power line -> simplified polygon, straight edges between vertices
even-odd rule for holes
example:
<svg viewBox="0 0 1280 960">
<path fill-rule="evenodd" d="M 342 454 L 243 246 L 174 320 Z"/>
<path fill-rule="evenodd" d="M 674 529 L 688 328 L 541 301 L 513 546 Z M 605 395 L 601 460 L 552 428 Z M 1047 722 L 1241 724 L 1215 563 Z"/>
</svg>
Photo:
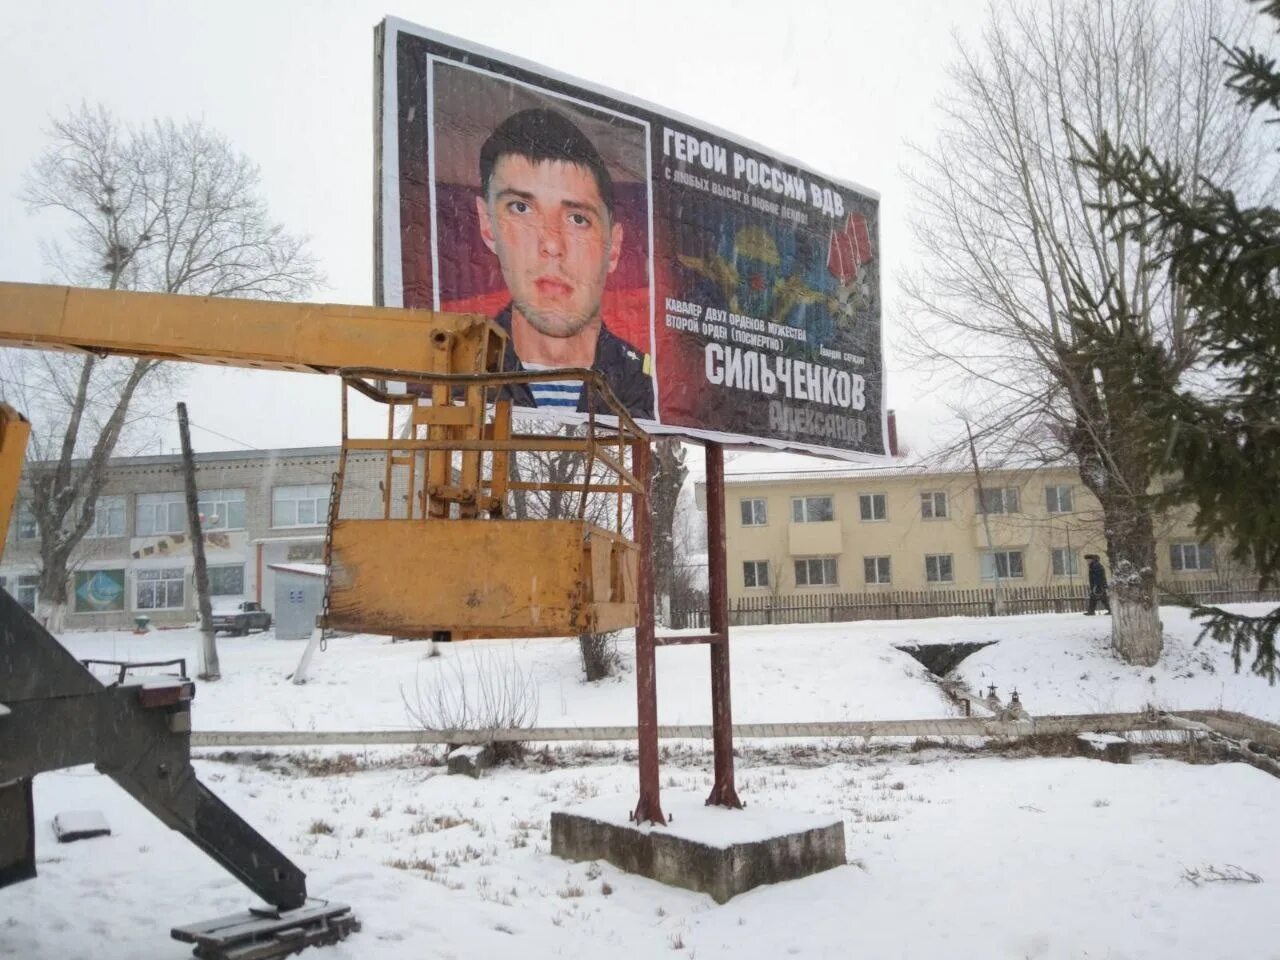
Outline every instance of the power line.
<svg viewBox="0 0 1280 960">
<path fill-rule="evenodd" d="M 265 455 L 274 452 L 269 448 L 261 448 L 242 440 L 189 420 L 189 426 L 200 430 L 241 446 L 247 451 Z M 22 382 L 0 377 L 0 383 L 25 390 L 46 394 L 64 402 L 66 398 L 59 392 L 50 388 L 31 385 Z M 300 468 L 305 472 L 311 473 L 327 481 L 331 479 L 331 472 L 326 472 L 301 463 Z M 86 396 L 85 402 L 98 407 L 114 409 L 115 404 Z M 155 417 L 176 425 L 177 421 L 176 414 L 156 413 Z M 349 485 L 364 486 L 372 490 L 368 485 L 348 480 Z"/>
</svg>

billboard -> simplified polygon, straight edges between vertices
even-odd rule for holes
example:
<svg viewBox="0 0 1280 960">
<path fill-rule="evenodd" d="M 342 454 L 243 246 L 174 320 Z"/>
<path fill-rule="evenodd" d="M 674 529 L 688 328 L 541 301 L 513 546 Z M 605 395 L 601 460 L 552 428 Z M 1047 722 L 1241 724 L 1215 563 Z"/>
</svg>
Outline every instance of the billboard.
<svg viewBox="0 0 1280 960">
<path fill-rule="evenodd" d="M 486 314 L 509 331 L 508 368 L 594 367 L 641 426 L 656 432 L 859 458 L 886 453 L 881 317 L 878 197 L 873 192 L 820 174 L 763 148 L 657 107 L 456 38 L 388 18 L 376 32 L 377 94 L 376 296 L 378 304 Z M 574 382 L 512 387 L 513 402 L 555 419 L 578 419 L 586 405 Z"/>
</svg>

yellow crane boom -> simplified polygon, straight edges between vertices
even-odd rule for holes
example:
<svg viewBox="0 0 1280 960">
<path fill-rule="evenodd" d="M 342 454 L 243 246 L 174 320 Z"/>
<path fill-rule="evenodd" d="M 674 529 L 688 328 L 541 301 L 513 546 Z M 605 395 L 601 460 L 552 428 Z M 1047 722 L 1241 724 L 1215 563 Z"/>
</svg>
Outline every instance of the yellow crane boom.
<svg viewBox="0 0 1280 960">
<path fill-rule="evenodd" d="M 0 282 L 0 345 L 341 375 L 347 387 L 387 406 L 386 433 L 380 439 L 350 438 L 344 389 L 341 451 L 328 520 L 325 626 L 411 636 L 451 629 L 469 636 L 548 636 L 603 631 L 634 624 L 637 610 L 637 556 L 634 542 L 624 534 L 623 498 L 644 495 L 644 481 L 625 465 L 627 452 L 647 440 L 595 371 L 502 371 L 507 333 L 487 318 L 419 310 L 157 294 Z M 580 378 L 593 402 L 585 437 L 528 437 L 512 433 L 510 401 L 499 399 L 503 385 L 566 376 Z M 29 425 L 16 411 L 0 409 L 0 535 L 13 508 Z M 505 514 L 508 490 L 541 488 L 579 494 L 577 516 L 549 521 L 509 520 Z M 523 450 L 561 451 L 579 459 L 581 482 L 551 484 L 510 479 L 510 457 Z M 343 479 L 354 468 L 368 472 L 370 458 L 381 458 L 370 480 L 380 492 L 374 501 L 357 499 Z M 599 527 L 584 516 L 589 494 L 617 498 L 610 529 Z M 417 384 L 411 394 L 390 394 L 373 383 L 381 378 Z M 408 436 L 397 436 L 397 411 L 407 407 Z M 435 570 L 429 587 L 423 580 L 426 570 Z M 595 411 L 611 418 L 598 424 Z"/>
<path fill-rule="evenodd" d="M 354 367 L 432 371 L 432 330 L 464 331 L 484 326 L 495 327 L 482 317 L 393 308 L 307 303 L 291 303 L 90 289 L 61 286 L 0 282 L 0 345 L 145 357 L 252 368 L 327 373 Z"/>
</svg>

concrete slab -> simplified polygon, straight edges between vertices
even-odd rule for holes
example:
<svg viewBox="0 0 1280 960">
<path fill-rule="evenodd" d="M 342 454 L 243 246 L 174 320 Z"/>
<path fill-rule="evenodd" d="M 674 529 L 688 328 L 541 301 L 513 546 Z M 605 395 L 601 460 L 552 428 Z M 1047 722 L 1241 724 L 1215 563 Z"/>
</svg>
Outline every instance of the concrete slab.
<svg viewBox="0 0 1280 960">
<path fill-rule="evenodd" d="M 1108 762 L 1117 763 L 1131 763 L 1131 744 L 1125 738 L 1111 734 L 1088 732 L 1077 734 L 1077 747 L 1080 754 L 1088 756 L 1095 756 Z"/>
<path fill-rule="evenodd" d="M 85 810 L 83 811 L 65 811 L 58 814 L 53 818 L 53 829 L 58 842 L 65 843 L 111 835 L 111 830 L 103 814 L 95 810 Z"/>
<path fill-rule="evenodd" d="M 739 811 L 705 806 L 703 796 L 668 792 L 662 794 L 662 805 L 671 822 L 667 827 L 631 823 L 618 798 L 601 798 L 567 810 L 551 813 L 552 854 L 573 861 L 604 860 L 624 870 L 672 885 L 708 894 L 720 904 L 755 887 L 802 877 L 846 864 L 844 825 L 840 819 L 749 806 Z"/>
</svg>

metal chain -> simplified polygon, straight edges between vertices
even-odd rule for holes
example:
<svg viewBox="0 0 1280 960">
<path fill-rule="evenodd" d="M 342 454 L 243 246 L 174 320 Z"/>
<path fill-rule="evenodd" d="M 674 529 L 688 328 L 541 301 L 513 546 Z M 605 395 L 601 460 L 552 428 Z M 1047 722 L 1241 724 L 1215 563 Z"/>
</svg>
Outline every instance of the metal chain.
<svg viewBox="0 0 1280 960">
<path fill-rule="evenodd" d="M 321 613 L 322 622 L 327 625 L 321 628 L 320 650 L 324 653 L 327 649 L 328 630 L 327 626 L 330 607 L 330 597 L 332 574 L 332 531 L 338 515 L 338 482 L 339 474 L 335 470 L 331 475 L 329 514 L 325 532 L 323 558 L 325 567 L 324 588 Z"/>
</svg>

